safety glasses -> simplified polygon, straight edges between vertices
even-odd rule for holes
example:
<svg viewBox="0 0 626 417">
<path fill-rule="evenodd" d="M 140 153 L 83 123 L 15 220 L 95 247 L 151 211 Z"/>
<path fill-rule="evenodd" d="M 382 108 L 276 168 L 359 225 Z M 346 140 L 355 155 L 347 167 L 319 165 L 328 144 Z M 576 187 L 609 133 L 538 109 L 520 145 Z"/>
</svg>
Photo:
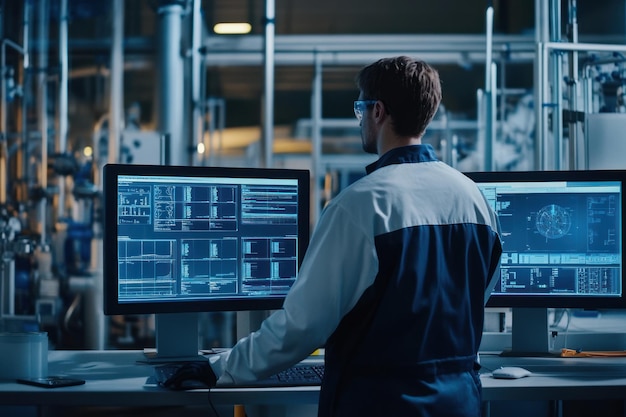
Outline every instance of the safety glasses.
<svg viewBox="0 0 626 417">
<path fill-rule="evenodd" d="M 358 100 L 354 101 L 354 113 L 359 123 L 360 123 L 363 117 L 364 112 L 368 105 L 369 106 L 373 105 L 378 101 L 376 100 Z"/>
</svg>

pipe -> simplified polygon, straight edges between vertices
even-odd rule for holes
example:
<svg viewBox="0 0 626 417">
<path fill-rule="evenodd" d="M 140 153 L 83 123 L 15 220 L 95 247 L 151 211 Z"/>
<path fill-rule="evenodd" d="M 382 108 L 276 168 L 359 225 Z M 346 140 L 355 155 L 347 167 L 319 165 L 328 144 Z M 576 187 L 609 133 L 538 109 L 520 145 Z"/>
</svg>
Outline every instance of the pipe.
<svg viewBox="0 0 626 417">
<path fill-rule="evenodd" d="M 192 0 L 192 4 L 191 8 L 192 12 L 191 39 L 191 48 L 190 52 L 191 58 L 191 101 L 192 111 L 190 112 L 191 120 L 190 124 L 191 128 L 189 143 L 194 156 L 194 162 L 199 162 L 201 157 L 198 153 L 195 145 L 202 141 L 202 109 L 203 105 L 202 96 L 202 89 L 203 81 L 201 75 L 204 69 L 203 61 L 200 52 L 202 40 L 202 25 L 201 4 L 201 0 Z"/>
<path fill-rule="evenodd" d="M 485 142 L 484 149 L 485 153 L 484 164 L 484 171 L 490 171 L 493 169 L 493 146 L 495 135 L 495 114 L 496 92 L 497 86 L 494 82 L 495 72 L 495 65 L 492 58 L 493 40 L 493 15 L 494 11 L 492 6 L 488 6 L 486 13 L 486 42 L 485 77 L 485 102 L 486 108 L 485 115 L 486 119 L 485 124 Z"/>
<path fill-rule="evenodd" d="M 569 66 L 568 87 L 568 92 L 570 100 L 570 109 L 573 113 L 578 111 L 578 87 L 579 83 L 578 74 L 578 53 L 575 49 L 570 52 Z M 578 131 L 578 123 L 575 121 L 570 121 L 568 128 L 569 134 L 569 169 L 576 169 L 578 166 L 578 142 L 579 138 Z M 578 43 L 577 5 L 576 0 L 569 0 L 568 7 L 568 40 L 574 44 Z"/>
<path fill-rule="evenodd" d="M 165 163 L 175 165 L 188 165 L 190 161 L 188 150 L 184 143 L 183 133 L 184 113 L 184 63 L 180 48 L 182 28 L 181 17 L 183 13 L 183 8 L 177 1 L 163 0 L 158 10 L 159 24 L 158 45 L 159 53 L 157 66 L 159 75 L 157 92 L 159 131 L 162 137 L 169 138 L 169 143 L 164 144 L 169 151 L 165 158 Z"/>
<path fill-rule="evenodd" d="M 113 0 L 111 13 L 113 18 L 112 35 L 111 58 L 110 97 L 109 122 L 108 163 L 114 163 L 118 162 L 118 150 L 120 142 L 120 137 L 123 126 L 123 45 L 124 23 L 124 0 Z"/>
<path fill-rule="evenodd" d="M 264 50 L 264 86 L 263 119 L 263 124 L 262 147 L 263 151 L 262 160 L 262 166 L 267 167 L 272 167 L 273 163 L 272 159 L 273 155 L 273 146 L 274 102 L 274 77 L 275 59 L 274 55 L 275 47 L 275 0 L 266 0 L 265 5 L 265 27 Z"/>
<path fill-rule="evenodd" d="M 68 41 L 68 0 L 60 0 L 59 33 L 59 61 L 58 106 L 58 129 L 57 154 L 65 154 L 67 147 L 68 123 L 68 62 L 69 58 Z M 57 214 L 58 218 L 62 218 L 66 216 L 65 210 L 66 204 L 66 187 L 67 183 L 65 177 L 61 177 L 58 184 L 59 190 L 58 199 Z"/>
<path fill-rule="evenodd" d="M 497 104 L 497 64 L 493 61 L 490 68 L 491 72 L 491 81 L 490 92 L 488 98 L 490 102 L 489 105 L 489 112 L 486 116 L 490 122 L 490 128 L 488 132 L 485 150 L 486 171 L 490 171 L 494 169 L 494 161 L 493 150 L 496 139 L 496 126 Z"/>
<path fill-rule="evenodd" d="M 544 113 L 546 110 L 544 106 L 544 93 L 548 86 L 546 82 L 543 63 L 545 50 L 544 46 L 550 39 L 550 28 L 552 23 L 550 19 L 550 6 L 548 1 L 544 0 L 535 0 L 535 39 L 536 47 L 533 71 L 534 82 L 535 112 L 536 117 L 535 144 L 535 167 L 538 169 L 546 169 L 546 153 L 545 149 L 547 136 L 546 132 L 547 128 L 545 122 Z"/>
<path fill-rule="evenodd" d="M 0 204 L 6 203 L 7 199 L 7 188 L 9 176 L 9 154 L 7 145 L 8 139 L 7 112 L 8 102 L 6 89 L 8 68 L 6 64 L 6 47 L 9 46 L 24 55 L 24 52 L 20 46 L 8 39 L 3 39 L 1 44 L 0 71 L 0 147 Z"/>
<path fill-rule="evenodd" d="M 323 176 L 321 159 L 322 155 L 322 135 L 321 131 L 322 107 L 322 65 L 320 55 L 316 55 L 314 76 L 312 88 L 311 107 L 312 112 L 311 116 L 312 124 L 311 136 L 312 146 L 312 182 L 311 187 L 313 194 L 311 213 L 311 226 L 315 225 L 319 217 L 321 200 L 320 184 L 319 180 Z"/>
<path fill-rule="evenodd" d="M 46 243 L 46 236 L 47 180 L 48 152 L 48 125 L 47 102 L 47 89 L 48 45 L 48 0 L 40 0 L 38 12 L 39 13 L 38 24 L 39 49 L 38 64 L 37 91 L 38 126 L 41 136 L 41 151 L 40 184 L 43 192 L 43 196 L 39 205 L 40 235 L 41 235 L 40 242 L 43 247 Z M 25 113 L 22 117 L 26 117 Z"/>
<path fill-rule="evenodd" d="M 485 68 L 485 87 L 488 92 L 491 87 L 491 77 L 492 75 L 490 71 L 491 64 L 493 60 L 492 56 L 493 54 L 493 17 L 494 11 L 492 6 L 488 6 L 486 13 L 486 45 Z"/>
<path fill-rule="evenodd" d="M 16 173 L 22 181 L 23 196 L 16 192 L 18 201 L 26 202 L 28 197 L 25 189 L 28 184 L 28 175 L 26 159 L 28 152 L 28 101 L 22 98 L 21 103 L 21 112 L 20 116 L 21 126 L 21 148 L 16 157 Z M 31 26 L 30 22 L 31 18 L 32 10 L 30 1 L 25 1 L 23 11 L 22 42 L 22 46 L 24 53 L 22 64 L 20 80 L 26 95 L 27 87 L 31 82 L 29 73 L 30 71 L 30 46 Z"/>
</svg>

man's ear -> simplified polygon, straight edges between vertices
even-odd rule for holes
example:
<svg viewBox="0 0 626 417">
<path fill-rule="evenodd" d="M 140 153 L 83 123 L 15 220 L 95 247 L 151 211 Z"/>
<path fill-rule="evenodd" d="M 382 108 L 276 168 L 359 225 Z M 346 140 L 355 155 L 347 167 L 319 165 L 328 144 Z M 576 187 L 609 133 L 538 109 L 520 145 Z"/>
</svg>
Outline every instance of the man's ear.
<svg viewBox="0 0 626 417">
<path fill-rule="evenodd" d="M 383 121 L 387 114 L 384 104 L 382 101 L 378 100 L 374 105 L 373 111 L 373 115 L 376 120 L 380 122 L 381 121 Z"/>
</svg>

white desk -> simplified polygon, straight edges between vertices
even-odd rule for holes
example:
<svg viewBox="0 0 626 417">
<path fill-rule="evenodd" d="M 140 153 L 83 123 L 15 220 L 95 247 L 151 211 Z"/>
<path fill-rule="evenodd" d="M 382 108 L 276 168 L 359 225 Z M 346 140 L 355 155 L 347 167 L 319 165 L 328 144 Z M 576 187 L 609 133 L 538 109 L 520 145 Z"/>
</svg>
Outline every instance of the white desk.
<svg viewBox="0 0 626 417">
<path fill-rule="evenodd" d="M 54 375 L 64 375 L 78 377 L 86 380 L 86 384 L 81 386 L 50 389 L 27 386 L 8 381 L 0 381 L 0 405 L 29 405 L 50 406 L 59 405 L 90 406 L 138 406 L 207 405 L 207 390 L 179 392 L 156 388 L 145 388 L 144 383 L 153 370 L 149 365 L 140 365 L 135 362 L 143 358 L 139 351 L 51 351 L 49 357 L 49 374 Z M 531 400 L 585 400 L 622 399 L 626 397 L 626 358 L 503 358 L 495 356 L 482 355 L 481 360 L 484 367 L 491 369 L 504 365 L 524 366 L 534 372 L 533 376 L 516 380 L 494 380 L 487 371 L 481 376 L 484 401 Z M 283 404 L 314 404 L 318 403 L 319 387 L 296 387 L 291 388 L 215 388 L 211 390 L 211 400 L 215 405 L 235 404 Z"/>
<path fill-rule="evenodd" d="M 519 358 L 492 356 L 481 354 L 481 362 L 483 366 L 481 378 L 483 386 L 483 401 L 514 400 L 592 400 L 626 399 L 626 357 L 610 358 Z M 497 368 L 504 365 L 520 366 L 530 370 L 534 373 L 529 377 L 513 380 L 494 379 L 489 374 L 488 370 Z"/>
</svg>

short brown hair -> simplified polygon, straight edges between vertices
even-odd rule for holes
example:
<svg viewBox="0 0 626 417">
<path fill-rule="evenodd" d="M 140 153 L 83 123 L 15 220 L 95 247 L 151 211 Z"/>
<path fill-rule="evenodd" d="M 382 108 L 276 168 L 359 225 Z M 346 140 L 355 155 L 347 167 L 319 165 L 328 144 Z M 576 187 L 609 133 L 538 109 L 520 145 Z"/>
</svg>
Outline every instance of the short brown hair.
<svg viewBox="0 0 626 417">
<path fill-rule="evenodd" d="M 395 133 L 401 136 L 422 136 L 426 128 L 436 113 L 442 97 L 440 79 L 437 71 L 426 63 L 406 56 L 381 59 L 361 69 L 357 75 L 357 86 L 362 91 L 364 100 L 379 100 L 383 102 L 386 110 L 391 116 Z"/>
</svg>

